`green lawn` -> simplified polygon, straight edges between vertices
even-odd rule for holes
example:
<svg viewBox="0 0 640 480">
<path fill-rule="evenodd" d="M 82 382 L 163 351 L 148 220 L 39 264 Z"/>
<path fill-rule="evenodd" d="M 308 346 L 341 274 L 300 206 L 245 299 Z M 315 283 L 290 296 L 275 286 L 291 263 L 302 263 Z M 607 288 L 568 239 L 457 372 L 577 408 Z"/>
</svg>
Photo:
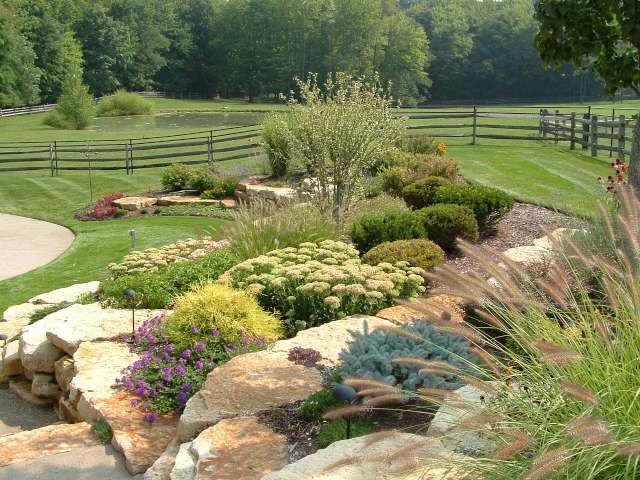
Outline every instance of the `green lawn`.
<svg viewBox="0 0 640 480">
<path fill-rule="evenodd" d="M 38 293 L 78 282 L 102 278 L 105 274 L 105 265 L 122 257 L 129 249 L 128 229 L 137 229 L 140 249 L 169 243 L 177 239 L 200 234 L 204 228 L 218 228 L 220 221 L 201 218 L 168 217 L 144 218 L 129 221 L 81 222 L 72 219 L 73 211 L 89 203 L 89 176 L 87 172 L 63 172 L 53 179 L 45 171 L 30 173 L 0 173 L 0 211 L 52 221 L 71 228 L 77 236 L 72 248 L 53 263 L 32 272 L 0 283 L 0 310 L 10 305 L 21 302 Z M 609 156 L 593 158 L 579 150 L 571 151 L 566 143 L 555 145 L 551 142 L 479 140 L 476 146 L 469 145 L 469 139 L 443 139 L 449 146 L 450 156 L 458 161 L 462 174 L 470 180 L 503 189 L 519 199 L 587 217 L 594 215 L 598 200 L 604 198 L 601 186 L 596 183 L 596 177 L 609 175 Z M 139 132 L 90 130 L 81 132 L 56 130 L 42 124 L 42 114 L 0 119 L 0 137 L 4 141 L 22 141 L 32 139 L 44 142 L 73 139 L 128 138 L 139 136 Z M 159 185 L 159 169 L 137 170 L 135 175 L 127 177 L 122 171 L 93 173 L 94 198 L 114 192 L 136 193 L 151 190 Z M 156 112 L 214 111 L 245 112 L 267 111 L 283 107 L 274 105 L 252 104 L 242 101 L 183 100 L 154 99 Z M 219 164 L 222 171 L 239 175 L 264 170 L 264 159 L 243 159 Z M 480 111 L 537 111 L 535 106 L 504 106 L 482 107 Z M 164 135 L 194 131 L 186 128 L 161 129 L 144 129 L 144 136 Z M 627 101 L 620 103 L 599 102 L 598 106 L 606 108 L 639 108 L 640 101 Z M 515 130 L 491 130 L 483 128 L 483 124 L 497 123 L 492 118 L 482 118 L 479 132 L 518 134 Z M 509 119 L 501 121 L 508 125 L 536 125 L 536 120 Z M 443 120 L 411 120 L 411 124 L 443 123 Z M 584 111 L 585 105 L 563 104 L 576 112 Z M 443 106 L 440 110 L 468 111 L 469 107 L 454 109 Z M 457 119 L 447 123 L 469 123 L 469 119 Z M 444 129 L 428 132 L 435 135 L 450 132 Z"/>
<path fill-rule="evenodd" d="M 83 222 L 73 219 L 72 215 L 75 210 L 89 203 L 88 174 L 71 172 L 59 177 L 49 177 L 44 174 L 0 174 L 0 211 L 49 221 L 67 226 L 75 232 L 76 238 L 70 249 L 52 263 L 23 275 L 0 282 L 0 312 L 11 305 L 20 303 L 39 293 L 81 282 L 104 278 L 106 274 L 105 266 L 110 262 L 120 260 L 130 249 L 129 229 L 133 228 L 137 231 L 138 248 L 164 245 L 188 236 L 200 236 L 206 231 L 216 230 L 223 223 L 213 219 L 189 217 L 152 217 L 129 220 L 94 222 Z M 148 171 L 128 177 L 121 172 L 100 172 L 93 175 L 94 198 L 118 191 L 133 193 L 148 190 L 158 185 L 158 171 Z"/>
</svg>

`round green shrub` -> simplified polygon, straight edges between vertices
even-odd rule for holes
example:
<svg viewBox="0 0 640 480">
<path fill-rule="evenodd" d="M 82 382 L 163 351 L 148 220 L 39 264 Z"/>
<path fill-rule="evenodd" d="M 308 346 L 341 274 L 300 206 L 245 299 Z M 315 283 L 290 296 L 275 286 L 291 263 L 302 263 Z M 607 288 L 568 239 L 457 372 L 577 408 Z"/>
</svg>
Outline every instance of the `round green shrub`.
<svg viewBox="0 0 640 480">
<path fill-rule="evenodd" d="M 403 189 L 408 185 L 407 172 L 405 168 L 398 165 L 394 165 L 382 170 L 380 174 L 382 189 L 385 193 L 395 197 L 401 197 Z"/>
<path fill-rule="evenodd" d="M 224 341 L 223 347 L 229 344 L 241 345 L 248 340 L 256 338 L 266 342 L 276 341 L 282 334 L 282 324 L 279 318 L 263 310 L 253 295 L 247 292 L 216 283 L 206 283 L 178 297 L 174 313 L 167 318 L 163 331 L 168 340 L 180 347 L 190 347 L 199 342 L 203 342 L 208 346 L 214 347 Z"/>
<path fill-rule="evenodd" d="M 268 156 L 271 173 L 274 177 L 284 177 L 289 171 L 291 164 L 290 128 L 287 116 L 280 113 L 275 113 L 268 116 L 263 123 L 262 135 L 264 142 L 264 146 Z"/>
<path fill-rule="evenodd" d="M 441 187 L 450 185 L 451 183 L 448 179 L 439 177 L 426 177 L 408 185 L 402 190 L 402 197 L 409 206 L 414 209 L 420 209 L 432 205 L 434 201 L 437 192 Z"/>
<path fill-rule="evenodd" d="M 99 103 L 97 112 L 99 116 L 104 116 L 111 117 L 118 116 L 141 115 L 148 115 L 152 113 L 152 103 L 141 95 L 123 90 L 118 90 L 114 95 L 103 98 Z"/>
<path fill-rule="evenodd" d="M 163 188 L 170 190 L 183 190 L 189 188 L 192 183 L 194 170 L 190 166 L 182 164 L 175 164 L 163 169 L 161 176 L 161 181 Z"/>
<path fill-rule="evenodd" d="M 418 238 L 425 236 L 424 229 L 421 222 L 412 212 L 394 208 L 388 208 L 375 212 L 369 212 L 364 214 L 353 220 L 350 231 L 350 237 L 360 252 L 366 252 L 377 245 L 386 242 L 398 240 Z"/>
<path fill-rule="evenodd" d="M 400 364 L 392 361 L 397 358 L 405 357 L 423 360 L 434 360 L 445 361 L 469 373 L 473 372 L 468 362 L 474 363 L 478 360 L 466 350 L 470 345 L 469 341 L 459 336 L 440 333 L 425 321 L 420 320 L 401 326 L 402 332 L 375 330 L 373 332 L 355 333 L 346 350 L 340 353 L 341 371 L 345 378 L 351 377 L 366 378 L 383 382 L 412 392 L 421 387 L 447 389 L 455 389 L 461 387 L 464 383 L 454 376 L 443 376 L 421 372 L 422 366 L 415 364 Z"/>
<path fill-rule="evenodd" d="M 444 251 L 449 252 L 455 250 L 456 246 L 456 238 L 461 238 L 470 241 L 477 241 L 479 238 L 479 230 L 478 223 L 472 210 L 463 206 L 452 204 L 436 204 L 418 211 L 417 215 L 420 219 L 423 227 L 426 233 L 427 237 L 440 246 Z"/>
<path fill-rule="evenodd" d="M 211 178 L 209 187 L 213 187 L 202 192 L 201 197 L 207 199 L 221 199 L 231 197 L 233 196 L 238 185 L 238 180 L 234 177 L 227 177 L 219 176 Z"/>
<path fill-rule="evenodd" d="M 363 257 L 363 261 L 371 265 L 376 265 L 383 262 L 394 264 L 398 262 L 404 261 L 408 262 L 411 266 L 419 267 L 428 271 L 442 264 L 445 259 L 445 253 L 437 244 L 429 240 L 423 239 L 413 239 L 409 240 L 400 240 L 392 242 L 385 242 L 375 247 L 366 253 Z"/>
<path fill-rule="evenodd" d="M 503 214 L 507 212 L 513 207 L 514 201 L 509 195 L 495 188 L 478 185 L 465 185 L 450 185 L 441 187 L 436 193 L 434 198 L 436 203 L 444 203 L 461 205 L 469 208 L 473 211 L 480 228 L 483 230 L 492 226 Z"/>
<path fill-rule="evenodd" d="M 402 150 L 415 154 L 433 154 L 437 153 L 437 142 L 434 138 L 427 135 L 408 135 L 402 138 L 401 145 Z"/>
</svg>

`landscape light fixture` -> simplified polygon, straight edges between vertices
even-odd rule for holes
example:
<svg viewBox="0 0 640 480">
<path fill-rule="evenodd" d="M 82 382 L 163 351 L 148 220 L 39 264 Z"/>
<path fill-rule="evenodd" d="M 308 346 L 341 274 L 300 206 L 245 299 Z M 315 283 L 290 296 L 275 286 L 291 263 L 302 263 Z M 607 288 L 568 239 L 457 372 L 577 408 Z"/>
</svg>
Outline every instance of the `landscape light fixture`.
<svg viewBox="0 0 640 480">
<path fill-rule="evenodd" d="M 333 389 L 333 393 L 336 399 L 347 402 L 352 405 L 355 404 L 359 397 L 355 389 L 349 385 L 343 384 L 336 384 Z M 351 438 L 351 416 L 346 416 L 346 438 L 349 439 Z"/>
<path fill-rule="evenodd" d="M 137 294 L 137 293 L 134 289 L 128 288 L 123 291 L 123 296 L 130 299 L 131 303 L 132 313 L 132 336 L 135 335 L 135 301 Z"/>
<path fill-rule="evenodd" d="M 136 231 L 135 229 L 131 229 L 128 231 L 130 238 L 131 236 L 131 250 L 135 250 L 136 244 Z"/>
</svg>

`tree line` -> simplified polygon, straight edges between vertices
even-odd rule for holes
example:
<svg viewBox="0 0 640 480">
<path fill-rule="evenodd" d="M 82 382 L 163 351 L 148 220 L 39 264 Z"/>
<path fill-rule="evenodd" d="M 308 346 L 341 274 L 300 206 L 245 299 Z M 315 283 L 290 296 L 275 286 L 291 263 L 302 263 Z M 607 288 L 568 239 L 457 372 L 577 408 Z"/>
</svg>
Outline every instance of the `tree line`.
<svg viewBox="0 0 640 480">
<path fill-rule="evenodd" d="M 593 72 L 564 65 L 557 69 L 545 69 L 532 42 L 538 28 L 533 16 L 533 0 L 208 0 L 0 0 L 0 106 L 13 106 L 55 101 L 60 96 L 70 65 L 83 64 L 84 80 L 93 95 L 101 96 L 122 88 L 135 91 L 151 89 L 226 97 L 246 96 L 252 101 L 275 99 L 295 87 L 294 77 L 306 77 L 308 72 L 318 73 L 321 78 L 334 71 L 367 74 L 378 72 L 383 80 L 391 82 L 393 95 L 406 106 L 430 100 L 595 96 L 601 94 L 601 84 Z"/>
</svg>

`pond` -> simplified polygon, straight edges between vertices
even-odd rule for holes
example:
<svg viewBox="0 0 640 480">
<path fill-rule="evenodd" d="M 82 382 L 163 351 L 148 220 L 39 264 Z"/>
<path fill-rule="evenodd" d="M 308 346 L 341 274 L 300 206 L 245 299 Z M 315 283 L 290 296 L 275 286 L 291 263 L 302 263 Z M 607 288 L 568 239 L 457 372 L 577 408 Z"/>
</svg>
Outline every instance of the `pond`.
<svg viewBox="0 0 640 480">
<path fill-rule="evenodd" d="M 106 132 L 124 132 L 154 130 L 173 130 L 181 129 L 200 130 L 215 129 L 223 127 L 255 125 L 261 122 L 265 114 L 258 112 L 178 112 L 172 113 L 143 116 L 117 117 L 100 117 L 95 119 L 94 130 Z"/>
</svg>

